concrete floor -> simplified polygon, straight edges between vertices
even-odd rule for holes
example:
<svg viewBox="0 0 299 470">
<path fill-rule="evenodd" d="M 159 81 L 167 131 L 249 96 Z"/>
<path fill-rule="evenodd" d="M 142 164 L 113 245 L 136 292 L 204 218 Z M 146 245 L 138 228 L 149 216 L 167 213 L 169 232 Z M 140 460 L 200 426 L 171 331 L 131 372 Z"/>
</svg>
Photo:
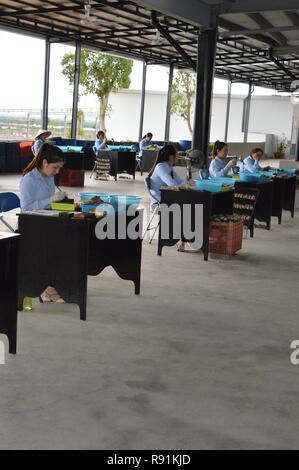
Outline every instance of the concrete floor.
<svg viewBox="0 0 299 470">
<path fill-rule="evenodd" d="M 290 341 L 299 338 L 298 300 L 299 260 L 298 242 L 299 210 L 293 220 L 285 213 L 280 227 L 274 218 L 271 233 L 257 228 L 254 240 L 245 240 L 243 249 L 231 259 L 212 259 L 207 262 L 198 254 L 179 253 L 173 248 L 165 248 L 161 258 L 156 256 L 156 242 L 151 246 L 144 242 L 143 255 L 141 296 L 134 296 L 132 283 L 120 280 L 112 269 L 107 269 L 97 277 L 90 277 L 88 287 L 88 322 L 80 322 L 78 308 L 73 305 L 41 305 L 34 300 L 34 311 L 19 313 L 18 352 L 16 356 L 7 355 L 7 364 L 0 367 L 0 449 L 279 449 L 299 448 L 298 419 L 299 366 L 290 365 Z M 86 190 L 145 195 L 143 181 L 96 182 L 87 178 Z M 17 190 L 19 176 L 0 176 L 0 190 Z"/>
</svg>

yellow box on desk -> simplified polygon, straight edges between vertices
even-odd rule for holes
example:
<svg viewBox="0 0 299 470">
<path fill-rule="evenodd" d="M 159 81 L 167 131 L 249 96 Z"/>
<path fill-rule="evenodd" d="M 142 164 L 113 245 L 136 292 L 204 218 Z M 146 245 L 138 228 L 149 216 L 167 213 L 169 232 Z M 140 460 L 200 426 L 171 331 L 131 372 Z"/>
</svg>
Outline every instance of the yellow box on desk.
<svg viewBox="0 0 299 470">
<path fill-rule="evenodd" d="M 75 211 L 75 204 L 73 203 L 52 202 L 51 202 L 50 205 L 50 206 L 52 210 L 61 211 Z"/>
</svg>

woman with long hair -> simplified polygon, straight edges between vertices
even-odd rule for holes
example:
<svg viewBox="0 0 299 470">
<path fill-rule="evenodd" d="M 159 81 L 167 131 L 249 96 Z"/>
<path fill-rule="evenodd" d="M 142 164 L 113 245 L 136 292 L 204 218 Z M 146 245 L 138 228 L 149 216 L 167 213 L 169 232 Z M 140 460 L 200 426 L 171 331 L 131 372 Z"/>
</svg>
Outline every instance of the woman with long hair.
<svg viewBox="0 0 299 470">
<path fill-rule="evenodd" d="M 177 186 L 187 184 L 187 181 L 181 178 L 173 169 L 177 158 L 175 146 L 171 145 L 166 145 L 159 151 L 156 160 L 152 169 L 149 174 L 151 185 L 152 203 L 160 201 L 161 197 L 160 186 Z"/>
<path fill-rule="evenodd" d="M 152 139 L 153 135 L 151 132 L 147 132 L 149 133 L 145 134 L 140 142 L 139 146 L 140 148 L 140 156 L 142 156 L 142 154 L 143 150 L 147 150 L 150 147 L 154 145 L 150 143 Z"/>
<path fill-rule="evenodd" d="M 214 145 L 212 156 L 212 161 L 209 168 L 210 175 L 213 177 L 226 177 L 230 168 L 235 165 L 235 160 L 231 160 L 226 164 L 225 160 L 228 154 L 228 147 L 227 143 L 217 140 Z"/>
<path fill-rule="evenodd" d="M 23 172 L 23 177 L 20 183 L 20 192 L 21 210 L 25 211 L 41 209 L 48 209 L 50 206 L 50 202 L 57 202 L 63 200 L 66 196 L 65 191 L 59 191 L 55 192 L 54 176 L 60 171 L 64 163 L 64 159 L 63 152 L 57 147 L 44 143 L 38 150 L 37 154 Z M 51 301 L 61 303 L 66 303 L 57 292 L 54 287 L 49 287 L 40 295 L 40 302 Z"/>
</svg>

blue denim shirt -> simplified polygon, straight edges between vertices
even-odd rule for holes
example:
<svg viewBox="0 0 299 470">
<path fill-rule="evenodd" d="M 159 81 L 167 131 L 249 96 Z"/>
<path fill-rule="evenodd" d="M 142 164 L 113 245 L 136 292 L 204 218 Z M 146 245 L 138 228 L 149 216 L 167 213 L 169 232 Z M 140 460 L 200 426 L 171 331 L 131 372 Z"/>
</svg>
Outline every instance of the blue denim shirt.
<svg viewBox="0 0 299 470">
<path fill-rule="evenodd" d="M 254 172 L 262 170 L 261 166 L 259 165 L 259 161 L 252 158 L 252 156 L 249 156 L 244 159 L 242 167 L 240 170 L 244 172 Z"/>
<path fill-rule="evenodd" d="M 37 168 L 35 168 L 28 173 L 21 179 L 20 186 L 20 192 L 21 210 L 23 211 L 41 209 L 45 209 L 49 208 L 50 198 L 54 195 L 55 191 L 54 177 L 44 177 Z"/>
<path fill-rule="evenodd" d="M 161 200 L 161 192 L 160 190 L 161 186 L 177 186 L 182 185 L 187 183 L 186 180 L 182 179 L 173 169 L 167 162 L 163 162 L 157 164 L 153 173 L 150 179 L 150 191 L 152 196 L 151 199 L 151 203 L 153 204 Z"/>
<path fill-rule="evenodd" d="M 212 161 L 209 168 L 210 176 L 215 177 L 226 177 L 229 170 L 229 166 L 228 168 L 225 162 L 225 161 L 216 156 Z"/>
</svg>

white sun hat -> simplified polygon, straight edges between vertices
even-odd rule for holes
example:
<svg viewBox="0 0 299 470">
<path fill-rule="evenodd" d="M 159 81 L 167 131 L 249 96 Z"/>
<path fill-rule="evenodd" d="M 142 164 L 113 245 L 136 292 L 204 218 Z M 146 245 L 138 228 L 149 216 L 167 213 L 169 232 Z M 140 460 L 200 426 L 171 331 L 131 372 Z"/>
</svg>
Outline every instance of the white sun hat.
<svg viewBox="0 0 299 470">
<path fill-rule="evenodd" d="M 44 129 L 40 129 L 37 133 L 34 138 L 35 140 L 39 138 L 42 134 L 46 134 L 45 138 L 51 137 L 49 136 L 53 133 L 52 132 Z"/>
</svg>

